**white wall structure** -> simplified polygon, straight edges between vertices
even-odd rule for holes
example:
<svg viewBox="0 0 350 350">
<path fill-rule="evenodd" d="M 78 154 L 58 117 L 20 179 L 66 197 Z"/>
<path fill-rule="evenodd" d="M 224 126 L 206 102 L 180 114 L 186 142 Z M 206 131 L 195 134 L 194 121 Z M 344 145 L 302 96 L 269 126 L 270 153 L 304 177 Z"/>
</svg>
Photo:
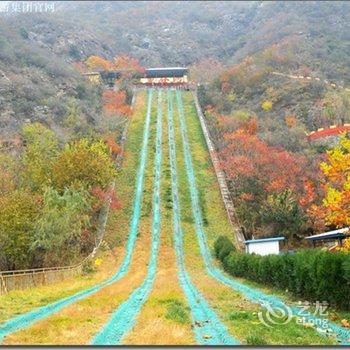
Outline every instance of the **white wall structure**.
<svg viewBox="0 0 350 350">
<path fill-rule="evenodd" d="M 188 83 L 188 79 L 187 75 L 182 76 L 184 77 L 158 77 L 150 78 L 144 77 L 140 79 L 140 82 L 143 84 L 175 84 Z"/>
<path fill-rule="evenodd" d="M 271 238 L 261 239 L 251 240 L 245 241 L 246 247 L 246 253 L 252 254 L 253 253 L 260 255 L 279 254 L 280 250 L 280 242 L 284 240 L 284 237 L 277 237 L 275 238 Z"/>
</svg>

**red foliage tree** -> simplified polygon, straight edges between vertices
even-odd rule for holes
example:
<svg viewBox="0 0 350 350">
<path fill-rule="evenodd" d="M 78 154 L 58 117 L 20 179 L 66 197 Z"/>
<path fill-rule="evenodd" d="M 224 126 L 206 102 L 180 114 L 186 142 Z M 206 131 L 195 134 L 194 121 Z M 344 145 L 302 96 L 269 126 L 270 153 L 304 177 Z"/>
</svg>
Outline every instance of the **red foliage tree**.
<svg viewBox="0 0 350 350">
<path fill-rule="evenodd" d="M 112 156 L 115 157 L 120 154 L 121 154 L 121 147 L 117 144 L 115 140 L 115 136 L 113 135 L 109 135 L 111 136 L 107 136 L 105 141 L 110 150 Z"/>
<path fill-rule="evenodd" d="M 253 227 L 257 228 L 262 219 L 262 212 L 273 205 L 277 205 L 276 214 L 284 206 L 293 213 L 291 203 L 295 203 L 300 213 L 304 215 L 315 212 L 315 203 L 319 202 L 320 195 L 316 189 L 315 183 L 319 182 L 317 168 L 313 167 L 304 156 L 292 153 L 277 147 L 272 147 L 258 137 L 255 132 L 251 132 L 249 125 L 224 135 L 225 143 L 220 152 L 221 164 L 227 176 L 236 205 L 241 216 L 249 221 L 255 220 L 250 226 L 249 231 Z M 308 222 L 309 226 L 316 228 L 316 219 L 312 216 Z M 303 216 L 298 214 L 299 219 Z M 282 204 L 281 200 L 286 200 Z"/>
<path fill-rule="evenodd" d="M 121 204 L 116 196 L 115 191 L 112 187 L 108 188 L 109 189 L 104 190 L 99 187 L 96 187 L 91 190 L 91 194 L 98 200 L 97 207 L 101 207 L 101 204 L 105 204 L 110 203 L 110 208 L 114 210 L 119 209 L 121 208 Z"/>
<path fill-rule="evenodd" d="M 126 116 L 130 116 L 132 112 L 131 108 L 130 106 L 126 104 L 126 92 L 124 91 L 119 91 L 107 90 L 103 92 L 103 104 L 105 112 L 110 115 L 116 114 L 120 114 Z"/>
</svg>

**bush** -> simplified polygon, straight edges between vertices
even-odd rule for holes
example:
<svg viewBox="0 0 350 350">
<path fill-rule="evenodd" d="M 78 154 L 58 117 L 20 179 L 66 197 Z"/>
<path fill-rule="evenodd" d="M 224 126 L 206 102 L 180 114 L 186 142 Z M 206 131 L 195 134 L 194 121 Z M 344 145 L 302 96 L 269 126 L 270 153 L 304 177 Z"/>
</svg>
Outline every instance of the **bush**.
<svg viewBox="0 0 350 350">
<path fill-rule="evenodd" d="M 230 252 L 235 250 L 235 249 L 231 241 L 225 236 L 220 236 L 216 241 L 214 244 L 214 248 L 216 257 L 220 260 L 223 260 Z"/>
<path fill-rule="evenodd" d="M 261 256 L 253 254 L 248 254 L 236 252 L 232 244 L 228 238 L 224 236 L 220 236 L 214 244 L 214 248 L 216 256 L 221 262 L 225 270 L 233 276 L 238 277 L 243 277 L 256 282 L 282 289 L 287 289 L 294 295 L 309 301 L 326 301 L 333 306 L 346 309 L 350 309 L 349 295 L 350 295 L 350 256 L 348 253 L 336 252 L 334 253 L 317 249 L 303 250 L 293 254 L 289 253 L 285 254 Z"/>
<path fill-rule="evenodd" d="M 29 37 L 28 31 L 23 27 L 21 27 L 20 30 L 20 34 L 23 39 L 28 39 Z"/>
</svg>

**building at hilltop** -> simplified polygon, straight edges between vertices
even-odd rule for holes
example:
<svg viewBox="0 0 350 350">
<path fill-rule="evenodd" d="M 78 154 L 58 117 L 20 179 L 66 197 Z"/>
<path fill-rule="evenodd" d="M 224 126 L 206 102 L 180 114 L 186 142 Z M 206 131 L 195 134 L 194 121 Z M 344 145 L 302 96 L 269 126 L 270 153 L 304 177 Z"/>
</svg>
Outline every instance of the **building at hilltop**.
<svg viewBox="0 0 350 350">
<path fill-rule="evenodd" d="M 152 86 L 165 85 L 182 85 L 188 83 L 188 69 L 184 67 L 166 67 L 164 68 L 152 68 L 146 69 L 143 75 L 140 79 L 140 83 L 144 85 Z"/>
</svg>

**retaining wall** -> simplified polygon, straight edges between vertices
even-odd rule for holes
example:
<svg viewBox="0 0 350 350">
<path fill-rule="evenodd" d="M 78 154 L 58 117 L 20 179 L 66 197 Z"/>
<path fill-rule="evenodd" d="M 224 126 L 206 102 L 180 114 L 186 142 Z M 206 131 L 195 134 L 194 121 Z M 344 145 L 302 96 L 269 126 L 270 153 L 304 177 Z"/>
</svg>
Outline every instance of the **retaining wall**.
<svg viewBox="0 0 350 350">
<path fill-rule="evenodd" d="M 220 166 L 220 162 L 213 143 L 211 140 L 207 125 L 202 111 L 198 100 L 197 90 L 193 91 L 193 95 L 198 117 L 201 125 L 202 131 L 204 135 L 211 159 L 215 172 L 219 185 L 221 194 L 225 207 L 229 221 L 232 227 L 235 240 L 239 249 L 242 250 L 244 249 L 244 242 L 245 240 L 243 234 L 237 224 L 237 221 L 235 217 L 235 211 L 233 203 L 226 181 L 225 175 L 223 171 Z"/>
</svg>

